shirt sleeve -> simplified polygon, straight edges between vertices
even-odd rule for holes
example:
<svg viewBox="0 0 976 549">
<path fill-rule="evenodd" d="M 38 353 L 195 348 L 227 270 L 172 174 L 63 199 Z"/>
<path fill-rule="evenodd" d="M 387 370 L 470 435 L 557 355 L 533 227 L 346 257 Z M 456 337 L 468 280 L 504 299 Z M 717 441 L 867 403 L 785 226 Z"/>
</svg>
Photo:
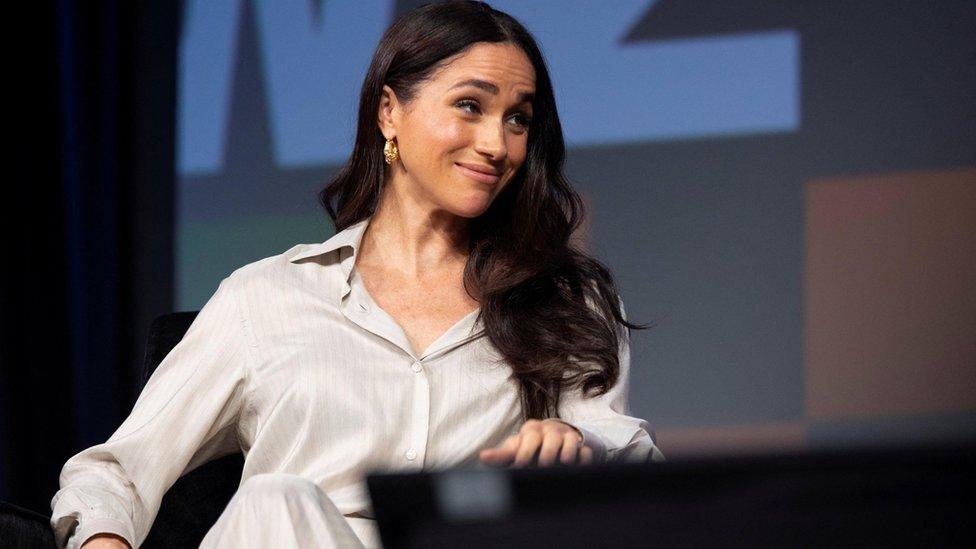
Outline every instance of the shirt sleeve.
<svg viewBox="0 0 976 549">
<path fill-rule="evenodd" d="M 654 434 L 647 421 L 630 415 L 628 398 L 630 374 L 630 348 L 629 333 L 626 327 L 618 324 L 618 342 L 619 376 L 617 382 L 605 394 L 595 397 L 584 398 L 579 390 L 564 393 L 560 399 L 559 410 L 560 420 L 578 429 L 583 436 L 583 443 L 594 450 L 594 463 L 621 462 L 649 462 L 664 461 L 664 456 L 656 446 Z M 626 316 L 621 300 L 620 309 L 625 320 Z"/>
<path fill-rule="evenodd" d="M 208 461 L 241 450 L 236 427 L 244 405 L 247 377 L 248 344 L 232 275 L 221 282 L 217 290 L 197 315 L 184 337 L 162 361 L 147 382 L 128 417 L 107 441 L 88 448 L 71 457 L 63 467 L 59 478 L 60 488 L 51 500 L 52 514 L 51 523 L 58 547 L 77 548 L 96 533 L 113 533 L 123 537 L 134 549 L 143 543 L 158 512 L 163 495 L 182 474 Z"/>
</svg>

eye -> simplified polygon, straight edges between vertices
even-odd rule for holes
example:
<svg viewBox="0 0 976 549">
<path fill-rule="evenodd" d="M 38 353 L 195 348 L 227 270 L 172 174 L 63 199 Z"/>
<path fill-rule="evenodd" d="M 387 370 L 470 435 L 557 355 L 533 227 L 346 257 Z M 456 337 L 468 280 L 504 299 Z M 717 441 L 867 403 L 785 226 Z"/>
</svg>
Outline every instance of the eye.
<svg viewBox="0 0 976 549">
<path fill-rule="evenodd" d="M 469 99 L 462 99 L 455 103 L 455 106 L 464 110 L 469 107 L 475 110 L 471 111 L 467 112 L 480 112 L 480 108 L 477 102 L 473 100 Z"/>
<path fill-rule="evenodd" d="M 523 113 L 519 113 L 511 118 L 520 126 L 524 128 L 528 128 L 532 120 L 531 117 Z"/>
<path fill-rule="evenodd" d="M 480 112 L 480 105 L 476 100 L 470 99 L 461 99 L 455 103 L 455 107 L 459 108 L 467 112 L 476 114 Z M 509 119 L 514 121 L 516 125 L 523 129 L 527 129 L 532 121 L 532 117 L 524 113 L 517 113 Z"/>
</svg>

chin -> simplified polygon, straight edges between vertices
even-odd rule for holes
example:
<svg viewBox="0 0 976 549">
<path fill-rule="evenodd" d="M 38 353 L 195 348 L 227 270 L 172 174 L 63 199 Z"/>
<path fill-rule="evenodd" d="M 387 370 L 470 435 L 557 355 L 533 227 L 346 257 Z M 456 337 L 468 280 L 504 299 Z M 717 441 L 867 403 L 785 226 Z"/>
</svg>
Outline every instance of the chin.
<svg viewBox="0 0 976 549">
<path fill-rule="evenodd" d="M 482 197 L 477 197 L 465 202 L 464 204 L 459 204 L 457 208 L 454 209 L 456 215 L 467 218 L 476 218 L 485 212 L 491 204 L 491 200 L 486 200 Z"/>
</svg>

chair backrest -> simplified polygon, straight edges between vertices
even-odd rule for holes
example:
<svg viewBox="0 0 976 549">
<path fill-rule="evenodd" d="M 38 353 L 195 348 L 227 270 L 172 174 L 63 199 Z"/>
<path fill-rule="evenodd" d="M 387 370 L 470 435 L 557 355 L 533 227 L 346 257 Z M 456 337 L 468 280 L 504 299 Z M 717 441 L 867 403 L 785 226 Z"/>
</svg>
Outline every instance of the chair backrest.
<svg viewBox="0 0 976 549">
<path fill-rule="evenodd" d="M 162 315 L 156 318 L 151 324 L 148 335 L 144 361 L 142 382 L 143 386 L 165 357 L 185 335 L 199 311 L 191 311 L 187 312 L 176 312 Z"/>
</svg>

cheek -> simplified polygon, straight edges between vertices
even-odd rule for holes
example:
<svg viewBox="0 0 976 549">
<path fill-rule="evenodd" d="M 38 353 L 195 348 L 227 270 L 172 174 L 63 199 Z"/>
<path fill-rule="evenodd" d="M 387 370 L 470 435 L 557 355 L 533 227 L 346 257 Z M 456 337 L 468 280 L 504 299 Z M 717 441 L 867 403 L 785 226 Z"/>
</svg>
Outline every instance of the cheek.
<svg viewBox="0 0 976 549">
<path fill-rule="evenodd" d="M 516 136 L 508 143 L 508 161 L 513 171 L 517 171 L 525 161 L 527 157 L 527 138 L 520 136 Z"/>
<path fill-rule="evenodd" d="M 469 131 L 464 125 L 455 120 L 446 120 L 441 124 L 429 129 L 431 137 L 432 143 L 430 143 L 431 150 L 436 152 L 440 157 L 437 162 L 450 162 L 452 158 L 450 154 L 460 149 L 464 148 L 469 139 L 468 135 Z"/>
<path fill-rule="evenodd" d="M 446 117 L 427 117 L 423 123 L 414 125 L 404 137 L 404 144 L 400 146 L 403 151 L 405 165 L 408 170 L 425 171 L 433 170 L 444 163 L 451 163 L 451 152 L 464 147 L 467 137 L 465 127 L 457 121 Z"/>
<path fill-rule="evenodd" d="M 429 116 L 425 122 L 423 131 L 426 135 L 426 139 L 430 144 L 435 146 L 439 149 L 449 146 L 455 143 L 461 135 L 463 126 L 458 120 L 443 113 L 439 116 Z"/>
<path fill-rule="evenodd" d="M 526 136 L 518 136 L 511 150 L 511 154 L 513 158 L 513 163 L 516 163 L 520 165 L 524 162 L 527 156 L 528 140 Z"/>
</svg>

